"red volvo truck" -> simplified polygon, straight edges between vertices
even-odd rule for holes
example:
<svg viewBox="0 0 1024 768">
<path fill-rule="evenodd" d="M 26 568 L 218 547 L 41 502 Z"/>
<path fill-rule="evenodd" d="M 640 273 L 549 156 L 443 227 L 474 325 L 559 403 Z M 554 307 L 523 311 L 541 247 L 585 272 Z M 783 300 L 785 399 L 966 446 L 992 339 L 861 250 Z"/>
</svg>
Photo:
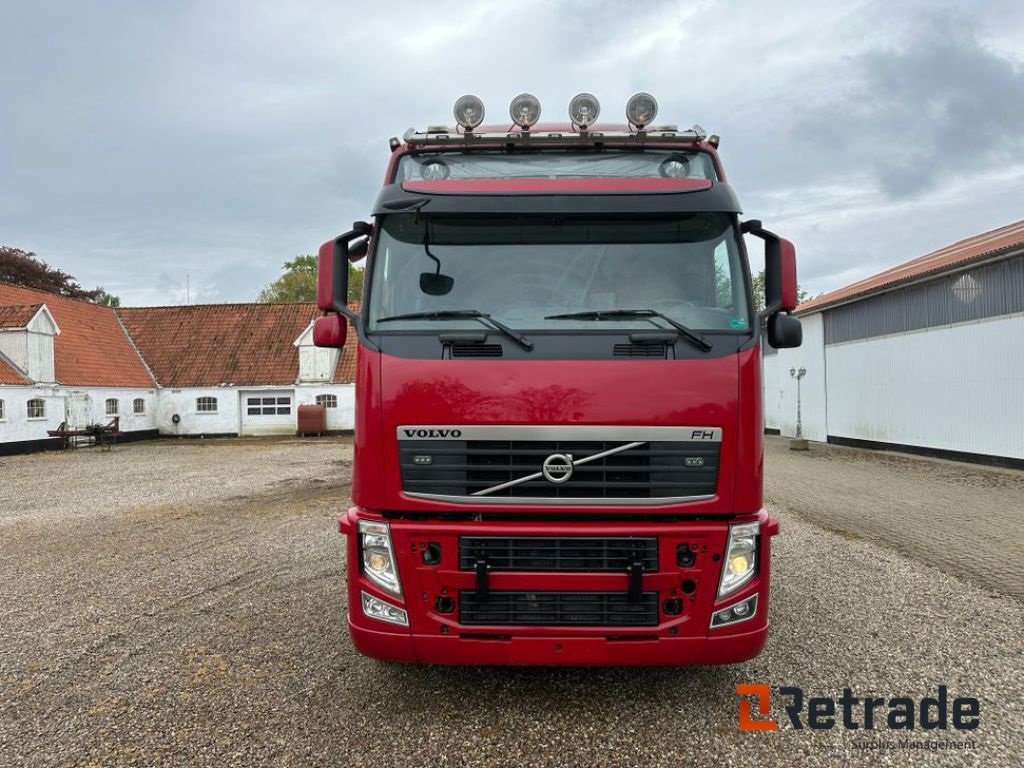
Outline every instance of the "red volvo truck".
<svg viewBox="0 0 1024 768">
<path fill-rule="evenodd" d="M 718 136 L 653 123 L 658 105 L 647 93 L 629 99 L 625 125 L 598 124 L 599 101 L 588 93 L 571 100 L 567 124 L 541 124 L 539 101 L 525 93 L 511 102 L 511 126 L 483 127 L 484 105 L 474 96 L 455 103 L 456 126 L 434 126 L 390 140 L 391 156 L 371 222 L 361 222 L 320 248 L 315 343 L 329 348 L 358 343 L 352 508 L 340 517 L 340 531 L 347 536 L 348 624 L 353 643 L 364 654 L 384 660 L 452 664 L 599 665 L 710 664 L 742 661 L 758 654 L 767 639 L 771 540 L 779 526 L 762 503 L 763 437 L 761 346 L 766 337 L 775 348 L 800 345 L 794 247 L 755 221 L 740 221 L 740 206 L 718 157 Z M 765 241 L 765 310 L 755 313 L 744 233 Z M 364 299 L 357 313 L 347 306 L 347 262 L 366 256 Z"/>
</svg>

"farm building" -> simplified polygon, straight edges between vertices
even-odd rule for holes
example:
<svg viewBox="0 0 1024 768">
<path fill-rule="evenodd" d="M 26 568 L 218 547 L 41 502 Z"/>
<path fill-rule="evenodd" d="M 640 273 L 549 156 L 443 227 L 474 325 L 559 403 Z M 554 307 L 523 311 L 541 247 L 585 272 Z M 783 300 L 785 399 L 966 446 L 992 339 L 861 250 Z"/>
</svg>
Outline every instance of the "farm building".
<svg viewBox="0 0 1024 768">
<path fill-rule="evenodd" d="M 349 430 L 353 427 L 355 344 L 341 351 L 316 348 L 312 344 L 311 327 L 317 311 L 313 304 L 237 304 L 115 309 L 0 282 L 0 454 L 38 449 L 60 443 L 47 434 L 62 427 L 79 429 L 116 420 L 126 440 L 167 435 L 294 434 L 298 405 L 324 404 L 328 430 Z"/>
<path fill-rule="evenodd" d="M 798 382 L 793 374 L 805 371 L 799 385 L 802 433 L 809 440 L 901 450 L 992 463 L 1024 466 L 1024 266 L 1024 221 L 966 239 L 802 304 L 797 310 L 804 327 L 803 347 L 790 350 L 767 350 L 764 358 L 765 428 L 792 436 L 796 431 Z"/>
</svg>

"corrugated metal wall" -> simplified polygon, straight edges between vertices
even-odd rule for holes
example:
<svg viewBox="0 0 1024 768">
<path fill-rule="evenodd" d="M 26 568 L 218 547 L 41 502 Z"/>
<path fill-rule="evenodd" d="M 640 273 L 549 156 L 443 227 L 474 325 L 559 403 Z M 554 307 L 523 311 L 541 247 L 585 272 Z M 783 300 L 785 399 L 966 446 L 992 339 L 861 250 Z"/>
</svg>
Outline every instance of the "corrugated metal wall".
<svg viewBox="0 0 1024 768">
<path fill-rule="evenodd" d="M 1012 258 L 843 306 L 825 312 L 825 343 L 829 345 L 988 318 L 1024 311 L 1024 254 Z"/>
<path fill-rule="evenodd" d="M 833 436 L 1024 459 L 1024 316 L 1017 315 L 825 347 L 827 386 L 827 432 Z"/>
</svg>

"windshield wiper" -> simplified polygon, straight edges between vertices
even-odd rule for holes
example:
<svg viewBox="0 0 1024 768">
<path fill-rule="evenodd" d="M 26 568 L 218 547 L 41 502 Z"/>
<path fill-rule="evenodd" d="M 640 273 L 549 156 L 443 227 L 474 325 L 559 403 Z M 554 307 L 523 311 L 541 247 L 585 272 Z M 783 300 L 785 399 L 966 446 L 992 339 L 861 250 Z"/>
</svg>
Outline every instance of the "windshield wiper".
<svg viewBox="0 0 1024 768">
<path fill-rule="evenodd" d="M 377 323 L 402 320 L 453 320 L 469 318 L 479 320 L 485 324 L 489 323 L 492 327 L 512 339 L 525 350 L 530 351 L 533 347 L 533 343 L 522 334 L 499 321 L 489 314 L 478 310 L 468 309 L 464 310 L 444 310 L 409 313 L 389 316 L 376 319 Z"/>
<path fill-rule="evenodd" d="M 610 320 L 628 318 L 657 317 L 668 323 L 678 331 L 680 335 L 706 353 L 712 349 L 712 345 L 694 331 L 664 314 L 651 309 L 618 309 L 614 310 L 599 310 L 550 315 L 544 318 L 549 319 Z"/>
</svg>

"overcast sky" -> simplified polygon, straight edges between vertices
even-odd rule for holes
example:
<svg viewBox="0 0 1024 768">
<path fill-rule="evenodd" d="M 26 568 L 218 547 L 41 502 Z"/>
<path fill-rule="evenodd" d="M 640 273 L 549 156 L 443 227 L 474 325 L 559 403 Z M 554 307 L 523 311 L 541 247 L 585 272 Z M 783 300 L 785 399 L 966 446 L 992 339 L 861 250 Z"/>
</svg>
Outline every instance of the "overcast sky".
<svg viewBox="0 0 1024 768">
<path fill-rule="evenodd" d="M 802 283 L 811 292 L 827 291 L 961 238 L 1024 218 L 1024 2 L 983 2 L 748 2 L 508 1 L 382 2 L 10 2 L 0 7 L 0 243 L 30 250 L 76 276 L 87 287 L 102 285 L 131 305 L 183 303 L 188 273 L 194 302 L 247 301 L 279 274 L 282 262 L 316 247 L 367 214 L 384 176 L 388 138 L 410 127 L 450 121 L 452 101 L 466 91 L 482 96 L 490 116 L 504 119 L 512 96 L 526 90 L 540 97 L 545 119 L 563 119 L 571 95 L 589 90 L 602 101 L 602 117 L 618 119 L 630 93 L 647 89 L 660 100 L 659 122 L 700 125 L 722 135 L 722 158 L 746 212 L 796 242 Z"/>
</svg>

